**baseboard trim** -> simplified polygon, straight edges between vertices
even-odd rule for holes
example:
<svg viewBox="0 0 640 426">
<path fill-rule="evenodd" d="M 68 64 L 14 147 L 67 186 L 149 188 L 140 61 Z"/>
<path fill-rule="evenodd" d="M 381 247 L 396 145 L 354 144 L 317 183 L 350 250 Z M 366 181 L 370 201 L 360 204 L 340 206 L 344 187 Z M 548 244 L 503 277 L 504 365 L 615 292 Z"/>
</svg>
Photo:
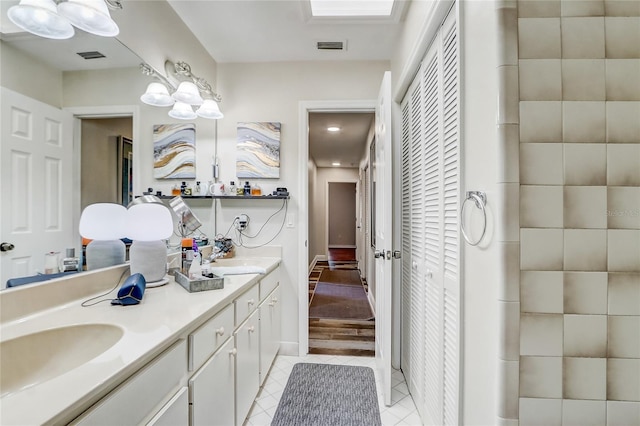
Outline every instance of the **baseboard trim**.
<svg viewBox="0 0 640 426">
<path fill-rule="evenodd" d="M 317 262 L 322 261 L 327 261 L 327 256 L 325 255 L 316 255 L 309 266 L 308 272 L 308 276 L 309 275 L 317 263 Z"/>
<path fill-rule="evenodd" d="M 299 351 L 299 344 L 296 342 L 282 342 L 281 340 L 278 355 L 289 356 L 300 356 Z"/>
</svg>

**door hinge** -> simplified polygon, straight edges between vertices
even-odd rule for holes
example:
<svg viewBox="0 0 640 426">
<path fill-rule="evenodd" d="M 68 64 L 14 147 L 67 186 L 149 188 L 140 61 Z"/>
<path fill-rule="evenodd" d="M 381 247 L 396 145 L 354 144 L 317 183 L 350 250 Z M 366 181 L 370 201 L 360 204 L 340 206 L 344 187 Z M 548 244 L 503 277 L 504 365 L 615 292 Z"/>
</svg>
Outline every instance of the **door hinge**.
<svg viewBox="0 0 640 426">
<path fill-rule="evenodd" d="M 393 253 L 393 258 L 396 259 L 401 259 L 401 251 L 397 250 L 394 250 Z"/>
</svg>

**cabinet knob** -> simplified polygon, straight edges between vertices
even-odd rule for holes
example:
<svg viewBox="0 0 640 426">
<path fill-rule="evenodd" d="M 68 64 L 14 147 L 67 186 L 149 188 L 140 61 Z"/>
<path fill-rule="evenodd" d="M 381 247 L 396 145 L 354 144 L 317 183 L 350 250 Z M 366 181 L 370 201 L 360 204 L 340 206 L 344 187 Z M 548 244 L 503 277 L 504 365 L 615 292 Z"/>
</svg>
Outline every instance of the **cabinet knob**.
<svg viewBox="0 0 640 426">
<path fill-rule="evenodd" d="M 247 328 L 248 332 L 252 333 L 255 332 L 255 326 L 252 325 Z"/>
<path fill-rule="evenodd" d="M 222 326 L 216 330 L 216 334 L 220 336 L 224 335 L 225 331 L 224 327 Z"/>
<path fill-rule="evenodd" d="M 273 307 L 278 301 L 279 300 L 275 297 L 273 297 L 269 304 L 269 306 Z"/>
<path fill-rule="evenodd" d="M 249 299 L 247 302 L 249 306 L 251 306 L 255 304 L 255 303 L 254 299 Z"/>
<path fill-rule="evenodd" d="M 238 349 L 234 348 L 230 350 L 229 353 L 230 356 L 236 356 L 237 354 L 237 350 Z"/>
</svg>

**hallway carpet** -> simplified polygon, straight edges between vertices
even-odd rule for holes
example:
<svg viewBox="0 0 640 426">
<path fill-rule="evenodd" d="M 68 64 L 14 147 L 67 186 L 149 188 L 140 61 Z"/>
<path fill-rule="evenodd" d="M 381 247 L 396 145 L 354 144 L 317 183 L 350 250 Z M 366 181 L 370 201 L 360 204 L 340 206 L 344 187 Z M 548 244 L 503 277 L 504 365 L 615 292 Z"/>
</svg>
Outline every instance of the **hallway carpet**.
<svg viewBox="0 0 640 426">
<path fill-rule="evenodd" d="M 294 365 L 277 408 L 271 426 L 376 426 L 382 424 L 379 411 L 374 370 L 368 367 L 306 363 L 299 363 Z"/>
</svg>

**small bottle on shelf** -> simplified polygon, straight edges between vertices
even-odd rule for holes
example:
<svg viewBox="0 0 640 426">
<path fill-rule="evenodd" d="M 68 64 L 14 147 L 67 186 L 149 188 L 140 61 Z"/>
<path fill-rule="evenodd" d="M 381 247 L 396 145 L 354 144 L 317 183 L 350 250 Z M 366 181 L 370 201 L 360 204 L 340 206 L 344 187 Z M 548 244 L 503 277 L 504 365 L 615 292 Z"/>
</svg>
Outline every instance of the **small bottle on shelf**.
<svg viewBox="0 0 640 426">
<path fill-rule="evenodd" d="M 171 191 L 171 195 L 173 196 L 177 196 L 181 195 L 181 191 L 177 184 L 176 184 L 172 187 Z"/>
<path fill-rule="evenodd" d="M 243 195 L 248 196 L 252 195 L 251 194 L 251 186 L 248 181 L 246 181 L 244 187 Z"/>
<path fill-rule="evenodd" d="M 251 189 L 251 195 L 254 196 L 262 196 L 261 189 L 258 184 L 254 184 Z"/>
<path fill-rule="evenodd" d="M 236 196 L 237 194 L 236 186 L 234 181 L 230 181 L 229 189 L 228 190 L 228 194 L 231 196 Z"/>
<path fill-rule="evenodd" d="M 197 181 L 195 187 L 195 191 L 194 195 L 202 195 L 201 190 L 201 188 L 200 181 Z"/>
</svg>

